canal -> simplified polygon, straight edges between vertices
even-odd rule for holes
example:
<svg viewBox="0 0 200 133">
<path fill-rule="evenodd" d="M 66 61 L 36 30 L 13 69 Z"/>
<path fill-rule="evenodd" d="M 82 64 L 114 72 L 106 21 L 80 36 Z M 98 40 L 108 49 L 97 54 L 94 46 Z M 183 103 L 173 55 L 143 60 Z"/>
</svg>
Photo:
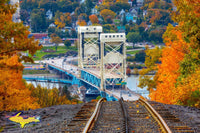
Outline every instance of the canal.
<svg viewBox="0 0 200 133">
<path fill-rule="evenodd" d="M 146 98 L 148 98 L 149 93 L 146 88 L 143 88 L 143 89 L 139 87 L 137 87 L 139 83 L 139 76 L 137 75 L 131 75 L 131 76 L 127 78 L 127 87 L 131 90 L 141 95 Z M 56 87 L 57 88 L 62 87 L 66 84 L 58 83 L 43 82 L 27 81 L 27 83 L 31 83 L 35 86 L 37 86 L 39 84 L 43 87 L 52 88 Z"/>
</svg>

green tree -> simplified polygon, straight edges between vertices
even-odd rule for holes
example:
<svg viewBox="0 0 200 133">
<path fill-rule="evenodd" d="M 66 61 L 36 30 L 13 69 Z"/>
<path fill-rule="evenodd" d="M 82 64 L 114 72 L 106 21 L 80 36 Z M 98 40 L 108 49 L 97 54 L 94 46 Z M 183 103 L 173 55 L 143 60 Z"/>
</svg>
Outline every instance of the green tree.
<svg viewBox="0 0 200 133">
<path fill-rule="evenodd" d="M 47 27 L 46 21 L 45 14 L 43 10 L 35 9 L 34 9 L 31 14 L 31 28 L 33 32 L 42 32 L 46 31 Z"/>
<path fill-rule="evenodd" d="M 117 27 L 114 25 L 109 24 L 105 24 L 104 26 L 103 24 L 103 32 L 106 33 L 116 33 L 117 31 Z"/>
<path fill-rule="evenodd" d="M 157 74 L 154 76 L 149 76 L 148 74 L 148 76 L 145 74 L 157 72 L 158 69 L 157 64 L 159 64 L 159 59 L 161 58 L 162 54 L 162 49 L 161 49 L 158 47 L 157 47 L 154 49 L 149 49 L 147 46 L 147 50 L 144 52 L 146 53 L 145 60 L 145 64 L 146 68 L 144 68 L 140 71 L 139 75 L 140 73 L 139 82 L 140 82 L 138 86 L 142 88 L 146 87 L 147 85 L 147 90 L 151 91 L 149 90 L 151 89 L 155 89 L 156 87 L 157 78 L 158 78 Z"/>
<path fill-rule="evenodd" d="M 72 98 L 69 90 L 67 86 L 65 85 L 63 88 L 63 95 L 66 95 L 67 99 L 72 100 Z"/>
<path fill-rule="evenodd" d="M 64 43 L 65 46 L 67 47 L 71 46 L 71 41 L 69 40 L 65 40 Z"/>
<path fill-rule="evenodd" d="M 127 23 L 125 14 L 124 13 L 123 18 L 122 25 L 126 25 L 126 23 Z"/>
<path fill-rule="evenodd" d="M 91 1 L 93 0 L 85 0 L 86 12 L 87 15 L 89 16 L 91 14 L 91 10 L 94 6 L 93 2 Z"/>
<path fill-rule="evenodd" d="M 139 62 L 143 62 L 144 63 L 145 62 L 145 58 L 146 54 L 144 50 L 140 51 L 139 52 L 135 54 L 135 58 L 134 61 Z"/>
<path fill-rule="evenodd" d="M 134 44 L 140 41 L 141 39 L 140 40 L 141 37 L 139 33 L 140 32 L 129 32 L 127 36 L 128 41 L 133 43 L 133 47 L 134 49 Z"/>
<path fill-rule="evenodd" d="M 73 38 L 77 38 L 77 34 L 75 29 L 71 29 L 71 37 Z"/>
</svg>

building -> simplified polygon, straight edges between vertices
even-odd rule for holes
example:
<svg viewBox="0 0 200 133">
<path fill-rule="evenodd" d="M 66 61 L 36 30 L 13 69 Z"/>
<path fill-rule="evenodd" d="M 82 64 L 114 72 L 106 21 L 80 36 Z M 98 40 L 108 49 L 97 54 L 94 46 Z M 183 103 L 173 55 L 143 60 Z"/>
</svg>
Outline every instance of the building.
<svg viewBox="0 0 200 133">
<path fill-rule="evenodd" d="M 52 20 L 53 14 L 49 9 L 46 13 L 46 18 L 50 20 L 51 18 Z"/>
<path fill-rule="evenodd" d="M 20 21 L 21 23 L 20 16 L 20 11 L 19 0 L 10 0 L 10 4 L 13 5 L 17 4 L 18 6 L 15 14 L 13 14 L 13 22 L 19 23 Z"/>
<path fill-rule="evenodd" d="M 99 13 L 95 7 L 91 9 L 91 14 L 95 14 L 98 15 Z"/>
<path fill-rule="evenodd" d="M 29 38 L 33 36 L 35 39 L 35 40 L 39 40 L 39 43 L 43 43 L 42 44 L 46 43 L 50 43 L 50 38 L 49 38 L 47 33 L 32 33 L 28 35 Z"/>
<path fill-rule="evenodd" d="M 137 7 L 139 8 L 143 6 L 144 0 L 137 0 Z"/>
</svg>

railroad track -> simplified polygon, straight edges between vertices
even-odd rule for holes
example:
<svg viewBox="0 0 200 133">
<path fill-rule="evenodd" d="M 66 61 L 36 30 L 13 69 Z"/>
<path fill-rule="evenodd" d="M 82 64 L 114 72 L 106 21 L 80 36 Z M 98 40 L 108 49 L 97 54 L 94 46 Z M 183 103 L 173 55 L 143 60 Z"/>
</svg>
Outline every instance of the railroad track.
<svg viewBox="0 0 200 133">
<path fill-rule="evenodd" d="M 151 101 L 148 102 L 153 106 L 153 107 L 160 115 L 165 121 L 173 133 L 193 133 L 196 131 L 190 127 L 189 127 L 184 123 L 182 122 L 172 114 L 169 110 L 165 108 L 163 104 L 157 102 Z"/>
<path fill-rule="evenodd" d="M 127 126 L 126 122 L 126 118 L 124 113 L 123 100 L 121 99 L 118 101 L 103 102 L 102 106 L 100 108 L 100 112 L 97 119 L 96 120 L 92 129 L 86 132 L 93 133 L 110 133 L 117 132 L 121 133 L 126 132 L 126 126 Z"/>
<path fill-rule="evenodd" d="M 74 132 L 72 133 L 76 132 L 79 133 L 83 131 L 83 130 L 86 125 L 86 124 L 92 115 L 95 109 L 97 103 L 96 101 L 92 101 L 90 102 L 89 102 L 83 105 L 79 111 L 76 115 L 74 118 L 73 116 L 73 118 L 67 126 L 66 128 L 62 129 L 62 132 L 69 133 Z"/>
<path fill-rule="evenodd" d="M 145 106 L 141 101 L 133 101 L 129 102 L 126 102 L 125 105 L 127 109 L 128 115 L 128 123 L 129 131 L 130 133 L 134 132 L 138 133 L 139 132 L 158 133 L 163 131 L 162 130 L 158 124 L 158 123 L 154 118 L 149 112 Z"/>
<path fill-rule="evenodd" d="M 139 100 L 135 101 L 130 101 L 124 102 L 122 98 L 118 101 L 111 101 L 107 103 L 105 99 L 101 99 L 97 102 L 92 102 L 85 104 L 73 119 L 64 131 L 67 132 L 73 132 L 94 133 L 150 133 L 162 133 L 160 132 L 169 133 L 175 133 L 179 132 L 184 133 L 194 133 L 195 131 L 186 125 L 177 118 L 170 113 L 161 103 L 152 102 L 152 101 L 147 102 L 147 101 L 140 98 Z"/>
</svg>

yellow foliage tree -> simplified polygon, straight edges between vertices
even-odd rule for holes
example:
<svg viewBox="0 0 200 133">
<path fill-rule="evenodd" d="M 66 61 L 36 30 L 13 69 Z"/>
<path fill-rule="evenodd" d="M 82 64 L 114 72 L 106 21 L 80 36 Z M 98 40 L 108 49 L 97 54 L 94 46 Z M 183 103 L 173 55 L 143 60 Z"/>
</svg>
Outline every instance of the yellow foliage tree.
<svg viewBox="0 0 200 133">
<path fill-rule="evenodd" d="M 79 19 L 77 23 L 79 26 L 84 26 L 88 24 L 84 21 L 86 20 Z"/>
<path fill-rule="evenodd" d="M 71 101 L 67 99 L 65 93 L 64 95 L 60 95 L 60 93 L 58 89 L 57 88 L 49 89 L 42 87 L 39 85 L 36 87 L 35 88 L 32 84 L 28 84 L 25 86 L 30 89 L 32 93 L 31 94 L 33 97 L 37 98 L 37 102 L 42 108 L 51 106 L 55 105 L 70 104 L 71 104 Z"/>
<path fill-rule="evenodd" d="M 12 110 L 26 110 L 30 108 L 33 109 L 41 107 L 36 103 L 36 99 L 30 96 L 31 95 L 31 91 L 25 87 L 24 83 L 22 80 L 22 71 L 23 65 L 19 62 L 18 61 L 19 59 L 17 55 L 15 55 L 10 58 L 2 60 L 0 60 L 0 63 L 5 65 L 6 67 L 0 69 L 0 104 L 0 111 L 5 110 L 9 111 Z"/>
<path fill-rule="evenodd" d="M 107 17 L 110 16 L 112 20 L 113 18 L 114 20 L 114 18 L 116 15 L 116 13 L 108 9 L 105 9 L 101 11 L 100 14 L 103 18 L 105 21 Z"/>
<path fill-rule="evenodd" d="M 196 107 L 200 108 L 200 99 L 199 94 L 195 96 L 197 97 L 195 98 L 197 99 L 191 100 L 196 97 L 194 96 L 192 95 L 195 91 L 200 92 L 200 68 L 197 68 L 195 72 L 196 73 L 191 74 L 191 76 L 189 76 L 179 83 L 178 87 L 177 88 L 178 92 L 177 90 L 177 96 L 176 94 L 175 100 L 176 102 L 183 105 L 187 105 Z"/>
<path fill-rule="evenodd" d="M 32 57 L 26 56 L 21 54 L 22 51 L 26 52 L 27 51 L 33 56 L 35 52 L 41 48 L 42 47 L 38 46 L 38 42 L 34 41 L 34 38 L 28 38 L 28 35 L 31 33 L 28 31 L 28 27 L 23 26 L 23 23 L 14 23 L 12 20 L 13 13 L 14 13 L 16 9 L 15 6 L 13 6 L 9 4 L 9 0 L 1 0 L 0 3 L 0 76 L 0 111 L 4 110 L 8 111 L 13 110 L 25 110 L 30 108 L 34 109 L 39 107 L 39 106 L 36 102 L 35 104 L 35 99 L 30 96 L 31 92 L 26 88 L 22 80 L 22 75 L 23 65 L 19 62 L 23 61 L 28 62 L 33 62 L 33 61 Z"/>
</svg>

